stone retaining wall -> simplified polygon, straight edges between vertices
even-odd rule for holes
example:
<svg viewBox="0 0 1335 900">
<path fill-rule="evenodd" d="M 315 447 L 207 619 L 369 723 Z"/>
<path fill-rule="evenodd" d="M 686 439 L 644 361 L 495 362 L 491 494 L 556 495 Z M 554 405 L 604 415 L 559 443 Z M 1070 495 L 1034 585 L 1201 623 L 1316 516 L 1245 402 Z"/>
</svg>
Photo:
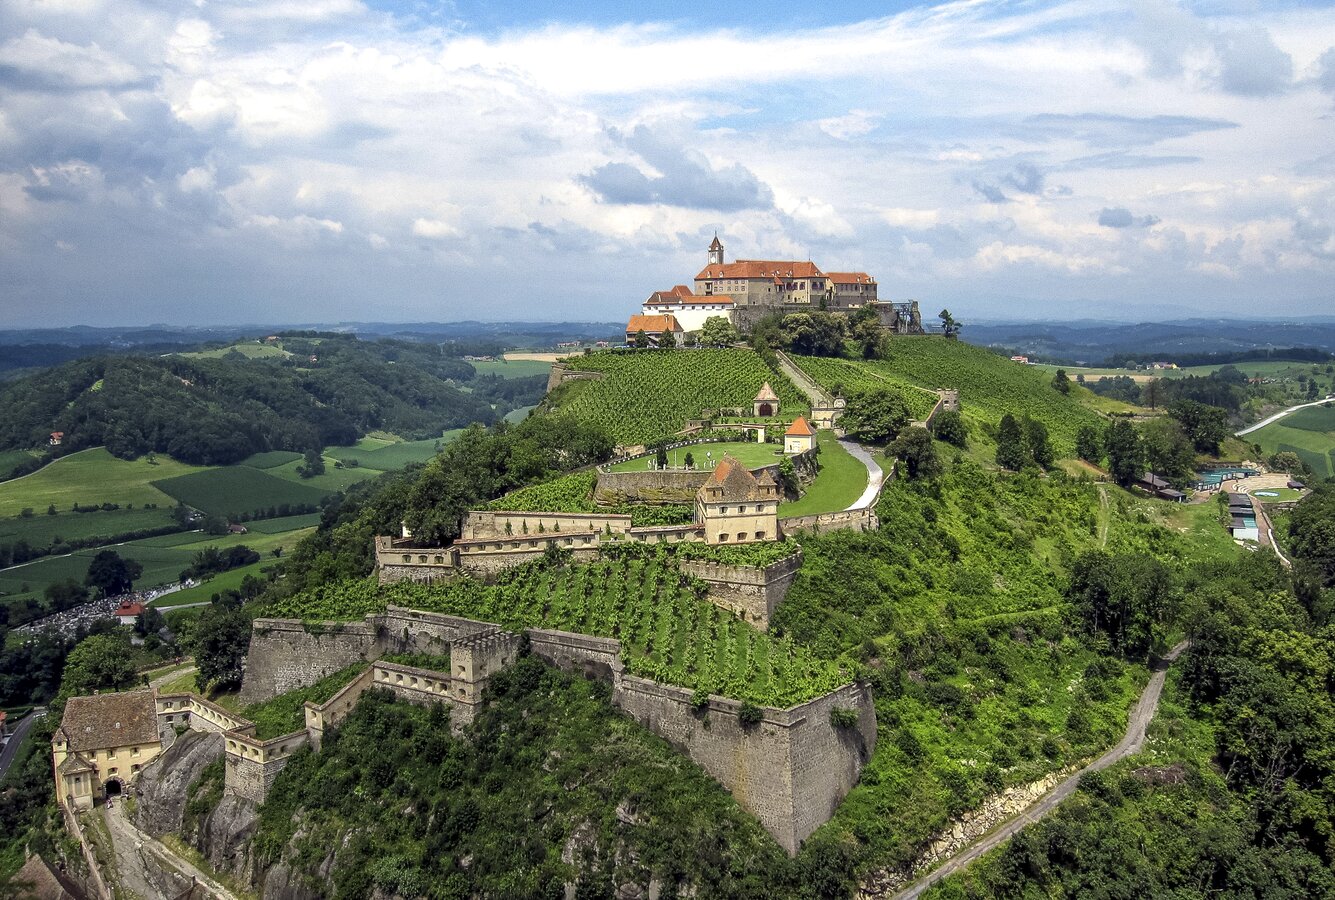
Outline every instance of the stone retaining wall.
<svg viewBox="0 0 1335 900">
<path fill-rule="evenodd" d="M 813 515 L 784 517 L 779 519 L 780 532 L 787 537 L 805 531 L 812 532 L 818 535 L 841 530 L 850 530 L 865 531 L 875 529 L 879 523 L 872 505 L 865 508 Z"/>
<path fill-rule="evenodd" d="M 796 554 L 764 568 L 743 566 L 733 566 L 698 560 L 684 560 L 679 564 L 683 573 L 702 580 L 708 584 L 710 601 L 741 616 L 756 627 L 765 630 L 796 576 L 802 564 L 803 556 L 800 548 Z"/>
<path fill-rule="evenodd" d="M 239 699 L 243 704 L 256 702 L 308 685 L 357 662 L 370 660 L 379 655 L 380 649 L 375 627 L 368 623 L 341 623 L 337 629 L 305 624 L 299 620 L 279 619 L 258 619 L 253 623 L 251 643 L 247 655 L 245 676 Z"/>
</svg>

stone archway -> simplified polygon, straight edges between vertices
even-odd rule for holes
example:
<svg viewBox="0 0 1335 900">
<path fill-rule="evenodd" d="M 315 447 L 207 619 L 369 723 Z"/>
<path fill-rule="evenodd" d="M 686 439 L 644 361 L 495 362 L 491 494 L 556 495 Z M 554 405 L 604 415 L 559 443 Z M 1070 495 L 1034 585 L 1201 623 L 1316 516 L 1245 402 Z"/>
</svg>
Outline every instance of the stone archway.
<svg viewBox="0 0 1335 900">
<path fill-rule="evenodd" d="M 113 776 L 104 782 L 104 793 L 106 798 L 110 799 L 122 796 L 124 792 L 124 786 L 119 778 Z"/>
<path fill-rule="evenodd" d="M 771 403 L 767 402 L 758 402 L 756 412 L 759 417 L 771 417 L 775 414 Z"/>
</svg>

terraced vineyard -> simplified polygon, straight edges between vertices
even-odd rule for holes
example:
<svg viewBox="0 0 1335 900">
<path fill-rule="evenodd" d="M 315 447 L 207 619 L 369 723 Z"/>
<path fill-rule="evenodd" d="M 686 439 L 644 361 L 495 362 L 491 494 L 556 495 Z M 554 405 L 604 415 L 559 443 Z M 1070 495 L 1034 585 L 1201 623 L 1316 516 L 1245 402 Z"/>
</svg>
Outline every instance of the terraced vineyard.
<svg viewBox="0 0 1335 900">
<path fill-rule="evenodd" d="M 938 399 L 935 393 L 898 377 L 876 371 L 868 364 L 847 360 L 822 357 L 804 357 L 789 355 L 803 372 L 828 391 L 839 396 L 845 396 L 849 393 L 891 387 L 899 389 L 910 409 L 915 420 L 924 420 L 930 413 Z"/>
<path fill-rule="evenodd" d="M 667 437 L 680 431 L 688 420 L 698 418 L 706 408 L 749 406 L 764 382 L 769 382 L 780 398 L 783 413 L 806 412 L 810 404 L 787 378 L 770 370 L 759 356 L 748 350 L 726 349 L 699 349 L 666 351 L 606 352 L 572 359 L 567 363 L 572 369 L 605 373 L 606 378 L 573 383 L 563 388 L 556 402 L 562 409 L 603 426 L 620 444 L 640 444 Z"/>
<path fill-rule="evenodd" d="M 490 508 L 498 510 L 580 513 L 593 511 L 593 492 L 598 474 L 592 470 L 568 474 L 553 480 L 513 491 L 492 502 Z"/>
<path fill-rule="evenodd" d="M 665 551 L 651 556 L 605 560 L 588 565 L 553 568 L 530 564 L 508 572 L 492 585 L 467 578 L 432 586 L 402 583 L 383 589 L 372 580 L 346 582 L 277 602 L 265 614 L 310 620 L 351 619 L 385 608 L 387 603 L 499 623 L 509 628 L 546 627 L 620 639 L 627 670 L 636 675 L 762 705 L 786 707 L 820 696 L 850 679 L 835 663 L 816 657 L 787 637 L 775 638 L 756 630 L 698 595 L 697 585 L 680 573 Z"/>
<path fill-rule="evenodd" d="M 877 376 L 896 382 L 928 388 L 959 388 L 965 417 L 995 425 L 1007 411 L 1018 416 L 1024 413 L 1046 424 L 1058 455 L 1073 455 L 1076 430 L 1086 424 L 1101 426 L 1103 419 L 1092 410 L 1081 405 L 1074 395 L 1062 395 L 1051 386 L 1051 373 L 1015 363 L 981 348 L 935 336 L 896 336 L 892 342 L 890 359 L 870 361 L 819 360 L 808 369 L 809 358 L 799 358 L 803 370 L 827 387 L 838 380 L 848 388 L 878 384 Z M 863 371 L 865 380 L 857 380 L 856 371 Z"/>
</svg>

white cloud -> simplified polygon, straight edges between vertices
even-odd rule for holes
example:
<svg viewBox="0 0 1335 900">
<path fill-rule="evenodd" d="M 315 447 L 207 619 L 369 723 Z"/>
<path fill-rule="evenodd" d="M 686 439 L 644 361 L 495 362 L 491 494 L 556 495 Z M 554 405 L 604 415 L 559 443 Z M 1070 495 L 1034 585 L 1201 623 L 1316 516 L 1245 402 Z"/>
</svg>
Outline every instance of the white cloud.
<svg viewBox="0 0 1335 900">
<path fill-rule="evenodd" d="M 458 237 L 461 233 L 458 227 L 438 219 L 419 218 L 414 220 L 411 230 L 413 235 L 431 239 L 440 239 Z"/>
</svg>

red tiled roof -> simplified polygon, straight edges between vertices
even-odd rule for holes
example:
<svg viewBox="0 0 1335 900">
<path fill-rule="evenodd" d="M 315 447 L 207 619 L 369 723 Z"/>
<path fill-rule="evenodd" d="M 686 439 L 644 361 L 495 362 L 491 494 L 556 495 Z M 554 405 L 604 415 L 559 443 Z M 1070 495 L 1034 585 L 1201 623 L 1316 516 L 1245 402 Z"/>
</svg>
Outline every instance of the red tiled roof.
<svg viewBox="0 0 1335 900">
<path fill-rule="evenodd" d="M 722 278 L 745 279 L 772 278 L 818 278 L 825 277 L 823 272 L 811 261 L 737 260 L 733 262 L 708 266 L 696 276 L 696 280 L 705 280 Z"/>
<path fill-rule="evenodd" d="M 874 279 L 865 272 L 829 272 L 825 274 L 834 284 L 865 284 L 874 283 Z"/>
<path fill-rule="evenodd" d="M 120 603 L 115 613 L 118 616 L 138 616 L 143 612 L 144 608 L 142 604 L 127 600 Z"/>
<path fill-rule="evenodd" d="M 766 471 L 761 473 L 763 480 L 758 478 L 733 457 L 725 456 L 700 490 L 704 493 L 708 502 L 769 499 L 773 499 L 775 484 Z"/>
<path fill-rule="evenodd" d="M 799 416 L 785 432 L 785 436 L 812 436 L 815 434 L 803 416 Z"/>
<path fill-rule="evenodd" d="M 735 300 L 731 295 L 705 295 L 693 296 L 682 298 L 681 303 L 684 305 L 701 305 L 714 304 L 727 305 L 734 304 Z"/>
<path fill-rule="evenodd" d="M 772 388 L 769 382 L 765 382 L 756 397 L 754 401 L 778 401 L 779 398 Z"/>
<path fill-rule="evenodd" d="M 627 333 L 632 335 L 643 330 L 646 334 L 659 333 L 666 331 L 680 331 L 681 329 L 673 315 L 631 315 L 627 327 Z"/>
</svg>

